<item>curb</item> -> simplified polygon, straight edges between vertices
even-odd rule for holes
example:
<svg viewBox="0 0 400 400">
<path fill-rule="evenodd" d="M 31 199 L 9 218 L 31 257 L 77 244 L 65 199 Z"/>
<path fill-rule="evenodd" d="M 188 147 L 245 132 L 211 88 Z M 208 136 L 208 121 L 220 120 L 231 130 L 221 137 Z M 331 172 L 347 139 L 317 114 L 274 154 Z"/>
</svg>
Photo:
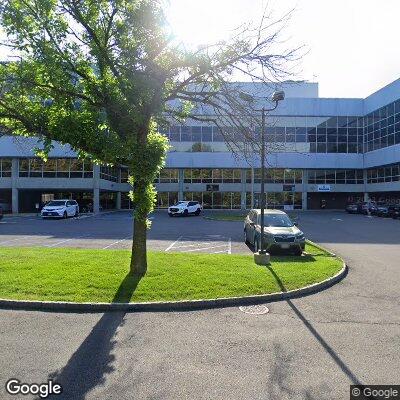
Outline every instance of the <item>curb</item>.
<svg viewBox="0 0 400 400">
<path fill-rule="evenodd" d="M 88 313 L 105 312 L 115 312 L 119 311 L 130 312 L 151 312 L 187 311 L 250 305 L 296 298 L 317 293 L 328 288 L 341 281 L 348 274 L 348 268 L 343 259 L 343 267 L 337 274 L 321 282 L 307 286 L 306 287 L 285 292 L 278 292 L 269 294 L 240 297 L 223 298 L 199 300 L 194 300 L 167 302 L 122 303 L 79 303 L 61 302 L 27 301 L 0 299 L 0 309 L 26 310 L 72 312 Z"/>
</svg>

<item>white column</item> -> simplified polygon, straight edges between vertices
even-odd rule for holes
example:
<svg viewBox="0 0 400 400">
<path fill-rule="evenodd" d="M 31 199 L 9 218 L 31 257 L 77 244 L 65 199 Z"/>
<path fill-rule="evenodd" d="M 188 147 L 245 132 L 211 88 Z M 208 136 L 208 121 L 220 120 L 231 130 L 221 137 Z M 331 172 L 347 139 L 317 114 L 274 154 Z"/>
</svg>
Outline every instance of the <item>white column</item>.
<svg viewBox="0 0 400 400">
<path fill-rule="evenodd" d="M 246 169 L 241 169 L 241 209 L 244 210 L 246 209 Z"/>
<path fill-rule="evenodd" d="M 178 201 L 182 201 L 184 198 L 183 192 L 184 184 L 184 171 L 183 169 L 179 169 L 178 172 L 179 172 L 178 179 Z"/>
<path fill-rule="evenodd" d="M 363 170 L 363 177 L 364 195 L 364 201 L 367 202 L 370 200 L 369 195 L 369 193 L 367 191 L 367 170 Z"/>
<path fill-rule="evenodd" d="M 307 210 L 307 195 L 308 177 L 308 170 L 303 170 L 302 187 L 302 210 Z"/>
<path fill-rule="evenodd" d="M 19 192 L 17 187 L 19 174 L 19 161 L 17 158 L 13 158 L 12 161 L 12 169 L 11 173 L 12 183 L 12 213 L 16 215 L 19 211 Z"/>
<path fill-rule="evenodd" d="M 251 171 L 251 208 L 254 208 L 254 169 L 252 166 Z"/>
<path fill-rule="evenodd" d="M 121 209 L 121 193 L 119 190 L 116 194 L 116 209 L 119 210 Z M 121 182 L 121 168 L 118 168 L 118 183 L 120 186 Z"/>
<path fill-rule="evenodd" d="M 95 214 L 100 212 L 100 165 L 94 164 L 93 169 L 93 213 L 96 213 Z"/>
</svg>

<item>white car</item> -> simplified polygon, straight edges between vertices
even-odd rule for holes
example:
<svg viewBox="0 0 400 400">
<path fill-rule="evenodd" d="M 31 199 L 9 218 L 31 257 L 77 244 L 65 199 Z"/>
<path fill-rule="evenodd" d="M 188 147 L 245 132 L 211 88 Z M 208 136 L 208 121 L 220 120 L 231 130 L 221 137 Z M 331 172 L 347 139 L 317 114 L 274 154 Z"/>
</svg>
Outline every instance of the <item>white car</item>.
<svg viewBox="0 0 400 400">
<path fill-rule="evenodd" d="M 168 209 L 168 213 L 170 217 L 177 215 L 187 216 L 190 214 L 198 215 L 202 212 L 202 207 L 200 203 L 196 201 L 180 201 L 174 205 L 169 207 Z"/>
<path fill-rule="evenodd" d="M 74 200 L 54 200 L 49 202 L 42 208 L 41 213 L 42 218 L 47 218 L 51 217 L 60 218 L 65 218 L 77 216 L 79 215 L 79 207 L 78 203 Z"/>
</svg>

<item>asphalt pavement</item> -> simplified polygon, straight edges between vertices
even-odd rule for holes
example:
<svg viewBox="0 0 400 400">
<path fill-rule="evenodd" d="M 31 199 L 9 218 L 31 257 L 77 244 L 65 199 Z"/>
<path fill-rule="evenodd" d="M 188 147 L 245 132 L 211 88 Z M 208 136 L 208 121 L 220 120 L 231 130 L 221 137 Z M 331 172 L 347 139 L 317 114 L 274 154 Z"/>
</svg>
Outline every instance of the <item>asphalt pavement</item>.
<svg viewBox="0 0 400 400">
<path fill-rule="evenodd" d="M 349 265 L 349 274 L 342 282 L 327 290 L 304 298 L 267 304 L 270 313 L 259 315 L 244 313 L 236 307 L 204 311 L 164 313 L 116 313 L 94 314 L 57 313 L 0 310 L 0 387 L 11 377 L 30 383 L 54 379 L 64 387 L 64 393 L 54 399 L 85 399 L 114 400 L 137 399 L 222 399 L 226 400 L 289 399 L 349 399 L 349 388 L 351 383 L 380 384 L 400 384 L 400 278 L 400 221 L 327 211 L 299 213 L 299 225 L 310 238 L 341 255 Z M 219 235 L 232 238 L 232 252 L 242 233 L 240 222 L 213 223 L 211 232 L 201 219 L 178 219 L 173 223 L 180 224 L 167 241 L 165 235 L 168 225 L 162 224 L 157 229 L 157 214 L 149 240 L 160 241 L 164 250 L 186 232 Z M 18 397 L 8 395 L 0 388 L 0 399 L 14 399 Z M 96 229 L 95 220 L 86 219 L 88 230 Z M 112 236 L 112 223 L 102 236 Z M 17 235 L 17 227 L 6 235 Z M 28 230 L 21 225 L 21 235 Z M 60 231 L 59 239 L 67 236 Z"/>
</svg>

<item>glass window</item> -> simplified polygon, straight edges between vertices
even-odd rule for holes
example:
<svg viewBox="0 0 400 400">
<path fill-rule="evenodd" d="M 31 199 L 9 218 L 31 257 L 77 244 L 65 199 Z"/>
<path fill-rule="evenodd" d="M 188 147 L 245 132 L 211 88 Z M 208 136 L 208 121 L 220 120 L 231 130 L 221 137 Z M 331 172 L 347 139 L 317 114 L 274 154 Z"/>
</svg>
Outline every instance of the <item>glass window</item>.
<svg viewBox="0 0 400 400">
<path fill-rule="evenodd" d="M 205 142 L 211 142 L 212 140 L 212 127 L 204 127 L 203 125 L 202 130 L 202 141 Z"/>
<path fill-rule="evenodd" d="M 213 183 L 222 183 L 222 170 L 220 169 L 213 169 L 212 171 L 212 175 Z"/>
<path fill-rule="evenodd" d="M 57 166 L 57 162 L 56 159 L 49 158 L 46 162 L 43 163 L 43 177 L 47 177 L 49 178 L 56 177 Z"/>
<path fill-rule="evenodd" d="M 72 159 L 70 165 L 70 177 L 73 178 L 82 178 L 83 174 L 83 161 L 78 159 Z"/>
<path fill-rule="evenodd" d="M 181 141 L 180 136 L 180 127 L 178 126 L 171 126 L 170 129 L 170 140 L 173 141 L 179 142 Z"/>
<path fill-rule="evenodd" d="M 29 168 L 30 168 L 29 175 L 31 177 L 42 177 L 42 171 L 43 161 L 40 159 L 30 159 L 30 163 Z"/>
<path fill-rule="evenodd" d="M 70 177 L 69 176 L 69 166 L 70 160 L 68 159 L 57 159 L 57 177 L 66 178 Z"/>
<path fill-rule="evenodd" d="M 339 171 L 336 171 L 336 184 L 345 184 L 346 182 L 345 171 L 341 170 L 337 170 Z"/>
<path fill-rule="evenodd" d="M 12 164 L 12 160 L 7 158 L 2 158 L 4 159 L 0 159 L 0 177 L 11 177 Z"/>
<path fill-rule="evenodd" d="M 22 177 L 27 177 L 29 174 L 29 159 L 20 159 L 19 162 L 19 176 Z"/>
</svg>

